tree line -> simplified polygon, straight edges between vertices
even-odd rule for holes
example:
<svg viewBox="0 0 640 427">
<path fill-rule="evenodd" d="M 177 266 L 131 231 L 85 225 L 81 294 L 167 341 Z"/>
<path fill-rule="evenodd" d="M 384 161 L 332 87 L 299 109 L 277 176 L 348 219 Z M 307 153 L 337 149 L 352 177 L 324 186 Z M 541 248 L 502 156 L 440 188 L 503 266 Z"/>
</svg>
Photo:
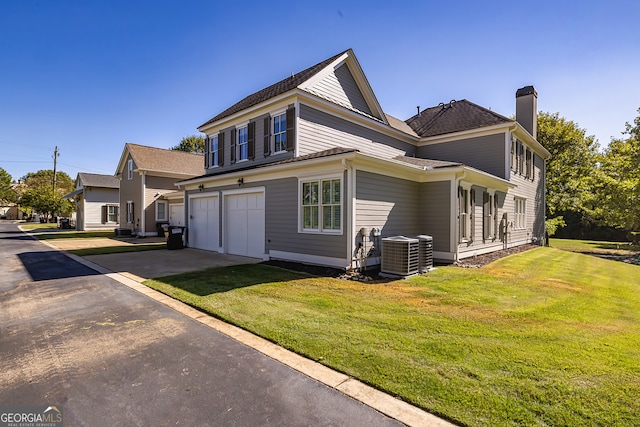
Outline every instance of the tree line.
<svg viewBox="0 0 640 427">
<path fill-rule="evenodd" d="M 554 232 L 558 237 L 621 240 L 629 237 L 629 232 L 636 232 L 640 230 L 640 115 L 632 122 L 626 124 L 625 129 L 620 138 L 612 138 L 608 146 L 601 151 L 594 136 L 586 136 L 586 129 L 581 129 L 575 122 L 568 120 L 556 113 L 539 113 L 538 118 L 538 141 L 553 155 L 547 163 L 546 187 L 548 228 L 550 235 Z"/>
</svg>

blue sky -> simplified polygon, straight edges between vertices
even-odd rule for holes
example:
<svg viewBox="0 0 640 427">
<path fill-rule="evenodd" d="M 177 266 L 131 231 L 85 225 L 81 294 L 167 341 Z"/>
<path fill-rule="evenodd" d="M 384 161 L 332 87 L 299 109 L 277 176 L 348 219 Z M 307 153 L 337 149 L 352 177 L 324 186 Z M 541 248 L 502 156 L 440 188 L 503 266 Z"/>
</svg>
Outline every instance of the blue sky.
<svg viewBox="0 0 640 427">
<path fill-rule="evenodd" d="M 612 137 L 620 137 L 626 123 L 634 119 L 640 106 L 640 1 L 618 1 L 374 1 L 260 1 L 126 0 L 0 0 L 0 165 L 16 179 L 38 169 L 53 169 L 53 147 L 59 146 L 58 169 L 75 178 L 78 171 L 114 174 L 125 142 L 168 148 L 177 144 L 182 137 L 197 133 L 197 127 L 241 98 L 346 49 L 352 47 L 384 111 L 404 120 L 415 113 L 417 104 L 424 108 L 454 99 L 467 99 L 507 116 L 515 113 L 515 90 L 531 83 L 538 89 L 538 110 L 561 113 L 606 145 Z"/>
</svg>

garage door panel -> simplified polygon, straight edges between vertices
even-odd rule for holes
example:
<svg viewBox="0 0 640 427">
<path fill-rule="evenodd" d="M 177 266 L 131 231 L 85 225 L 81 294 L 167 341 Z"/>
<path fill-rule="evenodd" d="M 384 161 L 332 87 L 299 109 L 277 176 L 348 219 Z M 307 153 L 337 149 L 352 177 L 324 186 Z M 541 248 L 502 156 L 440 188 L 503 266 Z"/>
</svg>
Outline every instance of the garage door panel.
<svg viewBox="0 0 640 427">
<path fill-rule="evenodd" d="M 225 198 L 226 210 L 226 239 L 227 252 L 234 254 L 253 257 L 262 257 L 264 254 L 265 226 L 264 197 L 264 193 L 248 193 L 250 194 L 230 195 Z"/>
<path fill-rule="evenodd" d="M 190 227 L 189 234 L 191 247 L 213 251 L 218 250 L 219 244 L 219 204 L 217 196 L 196 198 L 191 199 L 190 220 Z"/>
</svg>

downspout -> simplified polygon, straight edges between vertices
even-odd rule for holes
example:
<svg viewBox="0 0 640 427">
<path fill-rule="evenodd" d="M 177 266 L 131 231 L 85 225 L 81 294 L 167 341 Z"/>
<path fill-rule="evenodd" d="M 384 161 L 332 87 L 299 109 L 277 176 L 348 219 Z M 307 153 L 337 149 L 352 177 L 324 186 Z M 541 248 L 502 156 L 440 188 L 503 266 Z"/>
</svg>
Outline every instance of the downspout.
<svg viewBox="0 0 640 427">
<path fill-rule="evenodd" d="M 142 238 L 146 236 L 146 226 L 145 222 L 146 210 L 146 196 L 145 192 L 146 186 L 146 175 L 145 171 L 141 171 L 141 205 L 140 210 L 141 208 L 140 229 L 137 235 L 142 235 Z"/>
<path fill-rule="evenodd" d="M 354 229 L 353 229 L 355 222 L 354 218 L 355 214 L 355 201 L 354 197 L 355 193 L 355 177 L 353 173 L 353 168 L 350 162 L 343 158 L 341 162 L 344 169 L 347 173 L 346 184 L 346 200 L 345 207 L 349 207 L 350 213 L 346 216 L 347 220 L 347 223 L 345 228 L 347 236 L 347 256 L 348 264 L 345 268 L 350 269 L 353 267 L 354 253 Z"/>
</svg>

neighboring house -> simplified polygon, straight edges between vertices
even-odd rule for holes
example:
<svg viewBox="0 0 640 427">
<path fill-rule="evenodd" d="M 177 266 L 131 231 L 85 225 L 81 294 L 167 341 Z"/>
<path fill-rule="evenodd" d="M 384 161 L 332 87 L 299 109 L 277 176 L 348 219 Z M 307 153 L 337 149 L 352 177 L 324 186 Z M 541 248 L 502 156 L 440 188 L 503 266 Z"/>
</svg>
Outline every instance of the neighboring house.
<svg viewBox="0 0 640 427">
<path fill-rule="evenodd" d="M 542 242 L 545 232 L 545 161 L 551 154 L 536 141 L 536 93 L 532 86 L 517 91 L 515 121 L 463 99 L 429 108 L 403 122 L 383 112 L 352 50 L 348 50 L 248 96 L 197 128 L 206 135 L 205 174 L 179 183 L 185 191 L 189 247 L 269 259 L 282 259 L 347 268 L 379 264 L 382 237 L 433 235 L 434 258 L 448 262 L 522 244 Z"/>
<path fill-rule="evenodd" d="M 112 229 L 118 226 L 119 210 L 119 181 L 114 176 L 79 172 L 75 181 L 75 191 L 64 196 L 65 199 L 74 199 L 76 204 L 76 230 L 83 231 L 89 230 Z"/>
<path fill-rule="evenodd" d="M 119 205 L 120 209 L 120 229 L 128 230 L 133 234 L 143 237 L 148 236 L 157 236 L 159 224 L 168 224 L 172 215 L 184 223 L 184 206 L 182 193 L 176 194 L 177 189 L 175 182 L 200 175 L 204 172 L 204 157 L 200 154 L 196 154 L 126 143 L 115 174 L 120 181 Z"/>
<path fill-rule="evenodd" d="M 12 202 L 9 202 L 5 200 L 0 200 L 0 219 L 15 220 L 19 220 L 23 219 L 23 212 L 20 210 L 18 205 Z"/>
</svg>

